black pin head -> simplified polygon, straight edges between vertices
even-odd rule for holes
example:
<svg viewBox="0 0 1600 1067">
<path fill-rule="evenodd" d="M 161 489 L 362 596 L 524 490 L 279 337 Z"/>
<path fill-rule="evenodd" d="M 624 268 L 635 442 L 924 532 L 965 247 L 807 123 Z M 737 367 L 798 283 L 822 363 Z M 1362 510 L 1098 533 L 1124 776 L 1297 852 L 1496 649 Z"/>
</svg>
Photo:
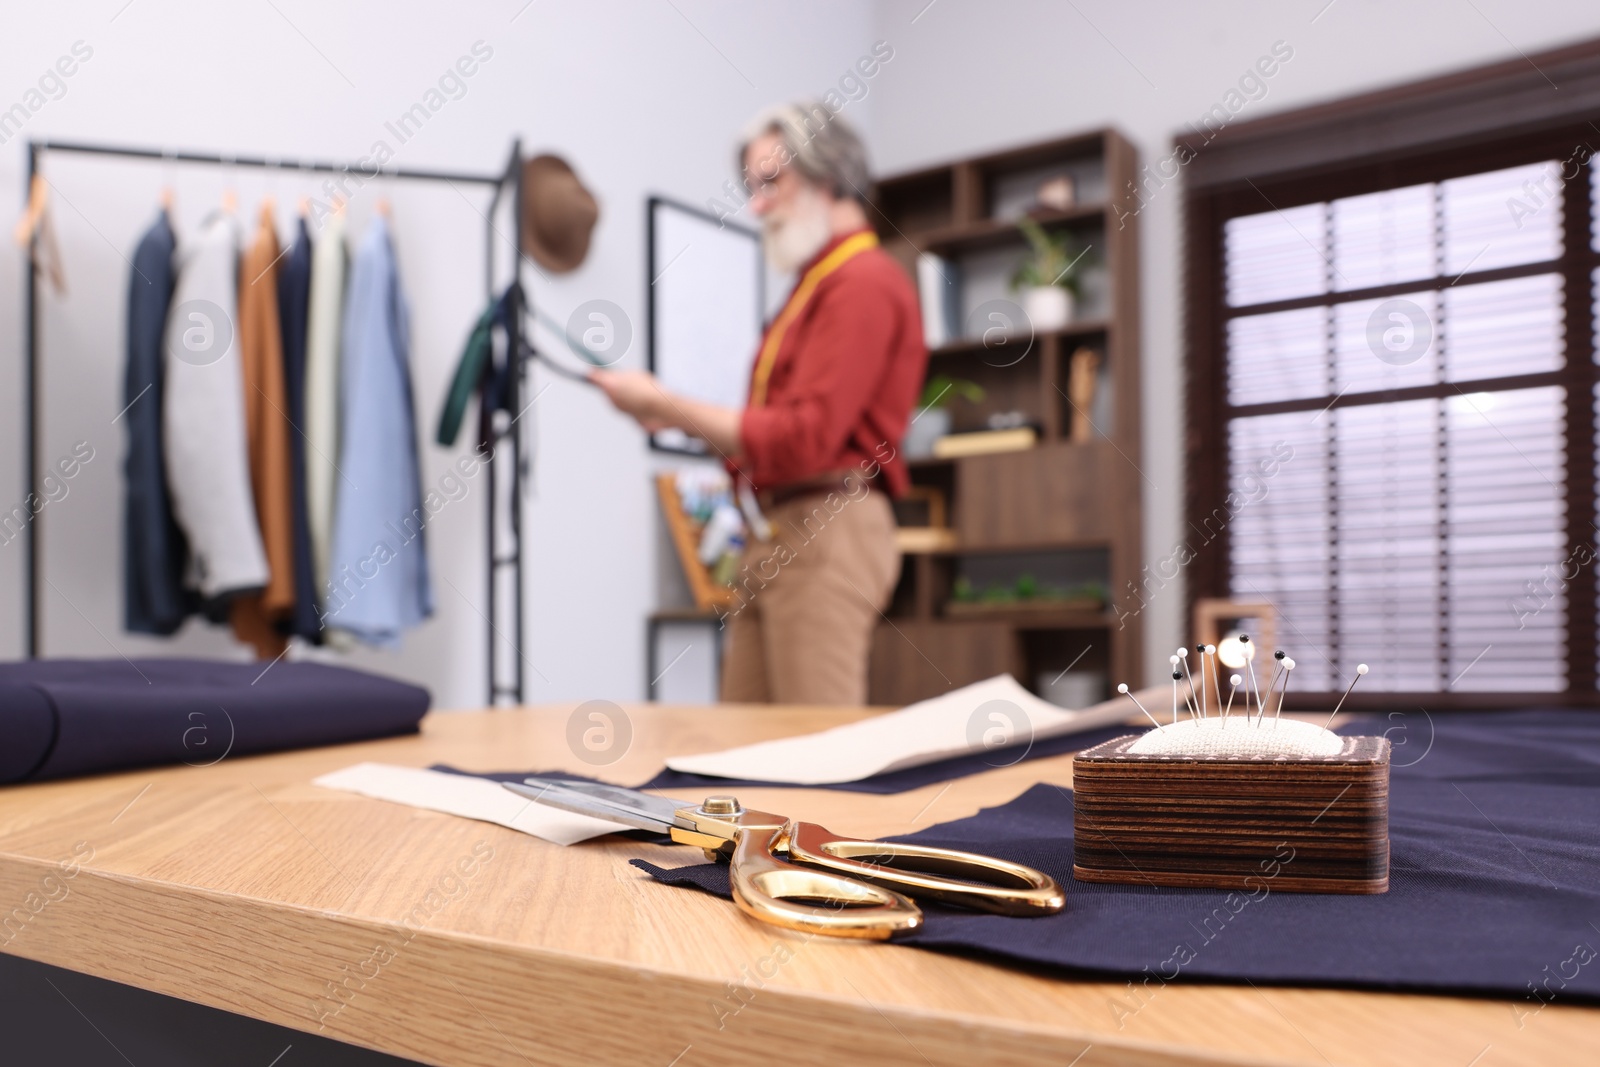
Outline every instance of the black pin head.
<svg viewBox="0 0 1600 1067">
<path fill-rule="evenodd" d="M 1241 633 L 1238 638 L 1239 642 L 1242 644 L 1247 644 L 1251 641 L 1247 634 Z"/>
<path fill-rule="evenodd" d="M 1195 647 L 1195 652 L 1203 656 L 1205 654 L 1205 650 L 1206 646 L 1203 644 L 1197 644 Z"/>
<path fill-rule="evenodd" d="M 1283 650 L 1279 650 L 1274 653 L 1274 658 L 1280 661 L 1284 659 L 1286 655 Z"/>
<path fill-rule="evenodd" d="M 1182 673 L 1179 671 L 1174 671 L 1171 677 L 1175 680 L 1182 680 Z"/>
</svg>

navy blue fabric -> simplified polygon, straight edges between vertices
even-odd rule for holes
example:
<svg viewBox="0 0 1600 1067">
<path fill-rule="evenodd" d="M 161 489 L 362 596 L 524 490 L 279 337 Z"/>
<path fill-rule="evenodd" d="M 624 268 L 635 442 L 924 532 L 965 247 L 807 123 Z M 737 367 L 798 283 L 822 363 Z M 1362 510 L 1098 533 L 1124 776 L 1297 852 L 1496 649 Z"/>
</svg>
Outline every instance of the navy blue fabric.
<svg viewBox="0 0 1600 1067">
<path fill-rule="evenodd" d="M 1389 733 L 1396 746 L 1391 776 L 1391 882 L 1388 894 L 1364 896 L 1275 892 L 1267 875 L 1249 893 L 1074 882 L 1072 791 L 1038 784 L 1008 804 L 897 839 L 997 855 L 1047 871 L 1067 889 L 1067 909 L 1055 917 L 1026 919 L 986 915 L 929 905 L 926 925 L 903 939 L 905 944 L 1088 975 L 1131 979 L 1135 988 L 1107 1005 L 1113 1016 L 1136 1012 L 1169 981 L 1211 980 L 1507 996 L 1517 1012 L 1536 1010 L 1542 1002 L 1600 1001 L 1600 714 L 1588 711 L 1472 713 L 1350 724 L 1345 732 Z M 701 863 L 669 871 L 638 859 L 632 863 L 664 882 L 729 896 L 726 866 Z"/>
<path fill-rule="evenodd" d="M 667 791 L 684 790 L 692 792 L 709 788 L 715 790 L 740 787 L 814 788 L 876 794 L 894 794 L 964 777 L 1020 762 L 1072 753 L 1136 731 L 1124 725 L 1081 732 L 1033 742 L 1021 753 L 1008 749 L 961 756 L 921 766 L 893 771 L 852 782 L 800 787 L 787 783 L 721 778 L 665 769 L 638 788 Z"/>
<path fill-rule="evenodd" d="M 305 217 L 299 218 L 295 237 L 278 277 L 278 299 L 289 419 L 296 432 L 291 437 L 291 522 L 294 581 L 294 605 L 288 621 L 288 633 L 320 644 L 322 629 L 318 615 L 305 483 L 305 406 L 306 358 L 312 255 L 312 245 Z"/>
<path fill-rule="evenodd" d="M 163 340 L 167 314 L 175 282 L 174 257 L 175 237 L 164 210 L 140 241 L 133 255 L 127 314 L 126 355 L 122 420 L 128 441 L 124 470 L 124 620 L 128 631 L 172 635 L 195 609 L 194 600 L 182 584 L 188 545 L 175 520 L 167 488 L 162 440 L 163 381 Z"/>
<path fill-rule="evenodd" d="M 229 756 L 351 742 L 415 732 L 431 698 L 424 688 L 351 669 L 315 663 L 279 662 L 263 670 L 260 664 L 177 659 L 99 660 L 63 659 L 0 663 L 0 782 L 51 779 L 139 766 L 177 763 L 210 764 Z"/>
</svg>

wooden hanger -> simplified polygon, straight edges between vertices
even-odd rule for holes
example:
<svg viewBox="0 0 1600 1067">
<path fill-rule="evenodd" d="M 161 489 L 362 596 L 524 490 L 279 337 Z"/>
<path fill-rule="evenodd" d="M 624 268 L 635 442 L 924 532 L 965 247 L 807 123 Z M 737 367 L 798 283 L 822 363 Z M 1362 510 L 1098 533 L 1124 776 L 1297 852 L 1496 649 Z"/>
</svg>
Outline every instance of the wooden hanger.
<svg viewBox="0 0 1600 1067">
<path fill-rule="evenodd" d="M 29 190 L 29 200 L 22 217 L 14 228 L 14 237 L 18 245 L 28 249 L 32 268 L 44 274 L 59 297 L 65 293 L 66 286 L 59 248 L 49 214 L 49 183 L 37 172 L 32 178 Z"/>
<path fill-rule="evenodd" d="M 24 247 L 29 245 L 38 231 L 48 205 L 48 185 L 41 174 L 35 174 L 31 179 L 28 203 L 14 230 L 14 237 L 17 244 Z"/>
</svg>

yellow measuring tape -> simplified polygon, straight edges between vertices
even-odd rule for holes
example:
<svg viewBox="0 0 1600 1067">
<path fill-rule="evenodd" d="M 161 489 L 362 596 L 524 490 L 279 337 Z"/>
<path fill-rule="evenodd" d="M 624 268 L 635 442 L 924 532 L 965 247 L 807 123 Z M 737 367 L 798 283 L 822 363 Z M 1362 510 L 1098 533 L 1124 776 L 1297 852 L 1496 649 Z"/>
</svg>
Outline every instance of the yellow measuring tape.
<svg viewBox="0 0 1600 1067">
<path fill-rule="evenodd" d="M 845 240 L 806 273 L 775 320 L 761 348 L 753 375 L 750 398 L 750 406 L 761 407 L 765 402 L 768 383 L 782 341 L 787 329 L 798 316 L 821 281 L 855 256 L 879 245 L 877 234 L 865 230 Z"/>
</svg>

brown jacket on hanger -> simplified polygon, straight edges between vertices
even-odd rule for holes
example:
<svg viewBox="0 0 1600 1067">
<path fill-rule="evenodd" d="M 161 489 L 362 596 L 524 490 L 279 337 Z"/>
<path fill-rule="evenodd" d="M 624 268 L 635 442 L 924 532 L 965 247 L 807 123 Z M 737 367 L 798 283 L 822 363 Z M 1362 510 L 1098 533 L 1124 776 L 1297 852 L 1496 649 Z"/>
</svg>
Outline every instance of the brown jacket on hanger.
<svg viewBox="0 0 1600 1067">
<path fill-rule="evenodd" d="M 233 602 L 230 619 L 236 638 L 253 646 L 260 658 L 274 658 L 283 652 L 287 641 L 274 624 L 288 615 L 294 602 L 291 465 L 291 425 L 289 421 L 278 304 L 277 268 L 280 252 L 270 204 L 263 207 L 256 237 L 242 258 L 239 275 L 238 330 L 243 377 L 248 455 L 256 513 L 269 569 L 269 582 L 261 593 L 239 597 Z"/>
</svg>

